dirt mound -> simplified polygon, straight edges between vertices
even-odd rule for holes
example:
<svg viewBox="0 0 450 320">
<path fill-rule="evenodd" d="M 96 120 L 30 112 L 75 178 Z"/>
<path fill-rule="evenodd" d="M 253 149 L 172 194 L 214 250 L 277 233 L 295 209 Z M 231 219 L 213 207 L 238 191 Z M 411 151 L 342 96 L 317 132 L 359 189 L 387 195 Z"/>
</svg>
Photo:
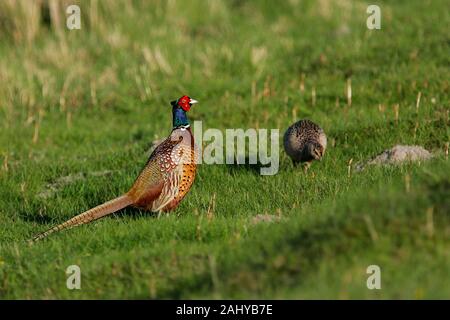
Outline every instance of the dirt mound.
<svg viewBox="0 0 450 320">
<path fill-rule="evenodd" d="M 377 165 L 396 164 L 400 164 L 406 162 L 412 162 L 424 160 L 428 160 L 432 158 L 432 154 L 421 146 L 396 145 L 392 148 L 384 151 L 367 162 L 362 164 L 357 165 L 357 170 L 362 170 L 368 165 Z"/>
</svg>

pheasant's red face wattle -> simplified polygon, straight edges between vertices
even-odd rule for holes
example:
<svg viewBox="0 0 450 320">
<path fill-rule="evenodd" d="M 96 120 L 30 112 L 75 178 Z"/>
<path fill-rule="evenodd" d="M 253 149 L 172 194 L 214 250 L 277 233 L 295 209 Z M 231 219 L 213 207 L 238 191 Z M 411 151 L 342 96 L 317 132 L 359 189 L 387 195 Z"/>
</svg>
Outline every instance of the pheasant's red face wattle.
<svg viewBox="0 0 450 320">
<path fill-rule="evenodd" d="M 189 111 L 191 107 L 190 103 L 191 99 L 187 96 L 185 95 L 178 99 L 177 105 L 178 104 L 185 112 Z"/>
</svg>

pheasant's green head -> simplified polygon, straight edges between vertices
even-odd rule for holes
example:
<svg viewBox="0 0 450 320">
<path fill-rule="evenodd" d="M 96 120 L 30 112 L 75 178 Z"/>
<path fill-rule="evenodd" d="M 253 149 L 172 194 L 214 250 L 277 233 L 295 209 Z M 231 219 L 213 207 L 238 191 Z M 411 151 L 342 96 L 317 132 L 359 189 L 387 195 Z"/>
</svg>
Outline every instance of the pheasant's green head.
<svg viewBox="0 0 450 320">
<path fill-rule="evenodd" d="M 177 100 L 171 102 L 173 115 L 173 126 L 174 128 L 183 127 L 188 127 L 189 123 L 186 112 L 188 112 L 192 106 L 192 105 L 197 103 L 198 101 L 195 100 L 185 95 L 181 97 Z"/>
</svg>

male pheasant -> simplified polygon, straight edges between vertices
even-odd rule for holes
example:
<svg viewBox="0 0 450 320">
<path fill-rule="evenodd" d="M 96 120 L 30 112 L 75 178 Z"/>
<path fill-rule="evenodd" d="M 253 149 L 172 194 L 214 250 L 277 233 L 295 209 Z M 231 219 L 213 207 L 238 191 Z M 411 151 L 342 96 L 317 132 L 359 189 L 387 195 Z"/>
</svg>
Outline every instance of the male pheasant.
<svg viewBox="0 0 450 320">
<path fill-rule="evenodd" d="M 305 170 L 306 172 L 313 160 L 321 160 L 325 152 L 327 144 L 327 138 L 323 130 L 316 124 L 309 120 L 305 119 L 306 120 L 301 120 L 295 123 L 288 128 L 284 135 L 284 147 L 286 152 L 291 158 L 295 166 L 296 165 L 301 162 L 305 162 Z"/>
<path fill-rule="evenodd" d="M 171 102 L 173 117 L 173 128 L 169 137 L 156 147 L 150 156 L 145 166 L 127 193 L 78 215 L 67 221 L 48 230 L 34 237 L 33 241 L 39 240 L 55 232 L 84 224 L 108 215 L 128 206 L 131 206 L 154 212 L 166 212 L 175 209 L 191 188 L 195 178 L 197 153 L 187 114 L 193 104 L 198 102 L 184 95 L 177 100 Z"/>
</svg>

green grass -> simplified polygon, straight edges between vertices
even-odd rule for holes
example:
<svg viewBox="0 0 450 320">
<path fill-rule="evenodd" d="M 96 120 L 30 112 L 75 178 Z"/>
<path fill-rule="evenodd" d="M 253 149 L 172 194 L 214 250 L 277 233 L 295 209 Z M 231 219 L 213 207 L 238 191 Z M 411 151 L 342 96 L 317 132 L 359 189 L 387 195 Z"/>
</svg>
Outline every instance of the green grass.
<svg viewBox="0 0 450 320">
<path fill-rule="evenodd" d="M 82 31 L 69 31 L 44 21 L 34 25 L 11 12 L 0 31 L 0 299 L 140 298 L 414 298 L 450 298 L 450 165 L 444 151 L 449 139 L 449 13 L 446 1 L 378 1 L 382 11 L 382 30 L 370 31 L 366 28 L 366 1 L 288 1 L 276 4 L 271 1 L 199 1 L 144 2 L 134 1 L 99 3 L 96 17 L 89 1 L 81 1 Z M 276 176 L 261 176 L 250 166 L 200 165 L 194 187 L 178 208 L 166 217 L 130 209 L 85 226 L 56 234 L 30 247 L 25 239 L 128 190 L 145 162 L 151 142 L 170 133 L 171 124 L 169 101 L 187 93 L 201 102 L 190 113 L 191 120 L 203 120 L 203 128 L 280 128 L 281 132 L 296 119 L 307 117 L 322 125 L 329 137 L 329 148 L 322 163 L 314 163 L 308 175 L 293 167 L 282 151 L 279 172 Z M 398 166 L 374 167 L 348 175 L 348 160 L 354 165 L 398 143 L 422 145 L 436 155 L 432 161 Z M 76 263 L 82 270 L 82 290 L 67 290 L 65 269 Z M 382 290 L 368 290 L 366 268 L 372 264 L 381 266 Z M 45 198 L 38 196 L 59 178 L 82 173 L 82 178 L 57 187 L 56 192 Z M 253 218 L 259 214 L 279 215 L 279 222 L 253 224 Z M 351 77 L 352 105 L 347 105 L 346 84 Z M 421 99 L 418 111 L 415 102 L 420 91 Z M 399 103 L 399 116 L 396 120 L 394 108 Z M 316 102 L 312 105 L 312 90 L 316 90 Z M 106 175 L 95 174 L 105 170 L 112 171 Z"/>
</svg>

